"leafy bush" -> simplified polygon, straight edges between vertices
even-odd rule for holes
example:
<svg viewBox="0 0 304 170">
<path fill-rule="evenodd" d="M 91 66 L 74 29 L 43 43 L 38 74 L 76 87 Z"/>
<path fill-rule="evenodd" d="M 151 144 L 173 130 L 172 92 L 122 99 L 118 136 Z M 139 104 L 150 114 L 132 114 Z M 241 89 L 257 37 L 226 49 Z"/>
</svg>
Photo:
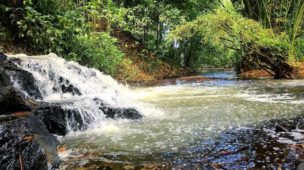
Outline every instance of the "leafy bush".
<svg viewBox="0 0 304 170">
<path fill-rule="evenodd" d="M 12 30 L 12 39 L 25 44 L 27 49 L 33 53 L 46 53 L 53 52 L 68 59 L 79 61 L 81 63 L 101 70 L 108 74 L 115 75 L 122 60 L 123 54 L 116 46 L 116 40 L 109 35 L 109 33 L 101 32 L 97 32 L 95 25 L 100 18 L 96 17 L 101 9 L 102 2 L 97 0 L 86 3 L 77 4 L 73 1 L 69 0 L 63 1 L 39 0 L 29 0 L 20 4 L 10 3 L 2 4 L 0 13 L 2 17 L 9 16 L 10 22 L 6 27 L 16 28 L 16 30 Z M 6 29 L 1 30 L 0 36 L 4 37 L 11 34 L 4 34 Z"/>
<path fill-rule="evenodd" d="M 102 32 L 100 33 L 94 33 L 86 35 L 83 35 L 77 36 L 77 40 L 78 44 L 74 48 L 73 55 L 70 55 L 71 59 L 75 60 L 81 63 L 101 70 L 108 74 L 113 75 L 117 74 L 118 69 L 120 64 L 121 64 L 123 56 L 123 53 L 115 46 L 116 40 L 113 38 L 107 33 Z"/>
<path fill-rule="evenodd" d="M 198 17 L 198 19 L 179 26 L 170 34 L 171 41 L 176 40 L 180 42 L 185 42 L 190 40 L 194 37 L 200 37 L 201 41 L 201 48 L 196 48 L 201 50 L 198 54 L 191 57 L 196 58 L 203 64 L 219 65 L 220 61 L 226 61 L 228 64 L 232 59 L 237 63 L 243 53 L 242 45 L 248 43 L 252 43 L 258 46 L 264 46 L 273 49 L 278 49 L 282 54 L 288 54 L 291 48 L 291 43 L 288 35 L 284 33 L 276 34 L 270 29 L 263 28 L 261 24 L 251 19 L 245 18 L 233 10 L 225 8 L 220 8 L 211 13 Z M 218 52 L 210 55 L 210 51 Z M 289 57 L 288 55 L 284 57 Z"/>
<path fill-rule="evenodd" d="M 299 61 L 302 61 L 303 63 L 304 59 L 304 38 L 300 38 L 302 39 L 298 39 L 295 43 L 295 50 L 294 52 L 296 57 L 297 55 L 297 58 L 295 58 Z"/>
<path fill-rule="evenodd" d="M 46 52 L 48 48 L 46 48 L 49 44 L 49 40 L 50 34 L 46 30 L 50 27 L 52 27 L 52 18 L 54 18 L 50 15 L 43 15 L 37 11 L 32 7 L 28 5 L 27 5 L 23 8 L 12 8 L 8 7 L 6 8 L 6 12 L 10 14 L 10 21 L 11 26 L 15 28 L 16 32 L 11 33 L 17 38 L 14 39 L 18 39 L 25 42 L 26 45 L 30 48 L 35 49 L 35 51 L 42 51 Z"/>
</svg>

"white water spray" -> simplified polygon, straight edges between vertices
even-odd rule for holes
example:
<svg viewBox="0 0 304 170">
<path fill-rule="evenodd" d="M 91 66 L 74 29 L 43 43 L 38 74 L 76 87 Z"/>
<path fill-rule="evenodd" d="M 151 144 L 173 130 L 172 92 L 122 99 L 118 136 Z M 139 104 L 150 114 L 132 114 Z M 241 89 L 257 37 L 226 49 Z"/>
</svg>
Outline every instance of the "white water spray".
<svg viewBox="0 0 304 170">
<path fill-rule="evenodd" d="M 24 54 L 20 55 L 9 56 L 11 57 L 18 58 L 22 61 L 17 65 L 21 68 L 31 73 L 37 82 L 35 82 L 42 96 L 42 101 L 50 103 L 60 103 L 63 110 L 75 110 L 80 113 L 84 123 L 91 126 L 97 126 L 89 122 L 93 121 L 93 122 L 99 123 L 106 119 L 103 113 L 99 108 L 101 104 L 97 101 L 101 101 L 108 106 L 118 108 L 136 108 L 140 113 L 150 109 L 144 109 L 138 104 L 134 98 L 135 94 L 127 87 L 120 84 L 110 76 L 106 75 L 95 69 L 82 66 L 72 61 L 66 61 L 54 54 L 52 54 L 41 56 L 28 56 Z M 15 82 L 15 87 L 24 92 L 27 97 L 34 97 L 29 95 Z M 68 126 L 71 130 L 75 129 L 73 126 L 73 120 L 69 120 L 70 122 Z"/>
</svg>

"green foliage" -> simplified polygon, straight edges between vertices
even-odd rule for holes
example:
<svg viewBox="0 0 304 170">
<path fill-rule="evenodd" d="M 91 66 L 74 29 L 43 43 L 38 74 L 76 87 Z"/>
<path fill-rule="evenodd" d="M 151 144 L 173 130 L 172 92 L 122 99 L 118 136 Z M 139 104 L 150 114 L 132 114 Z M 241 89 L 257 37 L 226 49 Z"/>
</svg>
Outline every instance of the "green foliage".
<svg viewBox="0 0 304 170">
<path fill-rule="evenodd" d="M 268 28 L 272 29 L 274 33 L 279 34 L 283 32 L 287 34 L 291 42 L 291 46 L 289 54 L 291 60 L 298 60 L 300 56 L 294 52 L 297 51 L 296 43 L 297 39 L 303 37 L 304 15 L 304 0 L 235 0 L 234 3 L 242 13 L 246 16 L 254 19 L 258 21 L 262 24 L 264 28 Z"/>
<path fill-rule="evenodd" d="M 304 7 L 303 0 L 252 0 L 212 0 L 208 1 L 194 0 L 79 0 L 27 0 L 25 1 L 6 1 L 0 4 L 0 26 L 0 39 L 8 39 L 25 44 L 27 49 L 34 53 L 43 53 L 54 52 L 62 56 L 99 69 L 107 73 L 115 75 L 123 61 L 124 54 L 117 48 L 116 41 L 110 34 L 116 35 L 113 31 L 121 29 L 130 33 L 132 41 L 138 40 L 140 48 L 151 51 L 161 59 L 177 67 L 188 67 L 194 69 L 202 65 L 229 66 L 241 59 L 243 51 L 241 44 L 253 43 L 259 46 L 265 46 L 287 54 L 290 60 L 303 60 L 303 19 Z M 145 69 L 152 72 L 158 69 L 159 59 L 149 63 Z M 144 60 L 146 56 L 137 55 Z"/>
<path fill-rule="evenodd" d="M 99 69 L 110 75 L 115 75 L 117 72 L 120 64 L 122 60 L 123 54 L 119 49 L 115 46 L 116 40 L 111 37 L 108 33 L 94 33 L 92 34 L 86 35 L 82 35 L 77 37 L 78 46 L 74 46 L 74 51 L 69 56 L 70 58 L 79 62 L 86 65 Z"/>
<path fill-rule="evenodd" d="M 48 15 L 43 15 L 30 6 L 26 6 L 24 9 L 23 14 L 24 12 L 24 17 L 20 19 L 19 20 L 18 16 L 12 15 L 11 20 L 12 18 L 12 22 L 16 23 L 16 25 L 18 29 L 18 36 L 19 38 L 24 40 L 26 44 L 31 46 L 35 46 L 35 50 L 40 51 L 47 51 L 47 48 L 46 48 L 49 44 L 49 39 L 50 35 L 48 31 L 47 30 L 52 27 L 52 22 L 51 24 L 52 16 Z"/>
<path fill-rule="evenodd" d="M 12 38 L 16 41 L 22 41 L 31 52 L 36 53 L 45 53 L 54 52 L 66 58 L 74 60 L 86 65 L 97 68 L 109 74 L 114 75 L 117 73 L 123 54 L 116 46 L 116 40 L 111 37 L 109 33 L 97 32 L 98 26 L 103 18 L 112 18 L 111 22 L 117 21 L 119 17 L 110 17 L 118 10 L 114 10 L 110 0 L 106 2 L 95 0 L 76 3 L 71 0 L 58 1 L 44 0 L 28 0 L 30 1 L 25 1 L 21 4 L 15 4 L 9 3 L 1 5 L 1 9 L 5 9 L 5 12 L 1 13 L 1 23 L 4 23 L 5 16 L 9 16 L 10 22 L 6 27 L 11 27 L 17 29 L 12 31 Z"/>
<path fill-rule="evenodd" d="M 291 48 L 289 39 L 287 34 L 283 33 L 279 34 L 275 34 L 271 29 L 264 29 L 258 22 L 243 17 L 232 9 L 221 8 L 211 13 L 200 17 L 196 20 L 179 26 L 170 34 L 171 41 L 176 40 L 180 42 L 188 41 L 190 39 L 194 37 L 201 37 L 201 48 L 195 50 L 201 50 L 201 52 L 191 57 L 203 63 L 200 64 L 207 64 L 218 65 L 219 61 L 224 61 L 228 62 L 222 64 L 228 64 L 232 60 L 236 61 L 242 53 L 242 49 L 241 44 L 252 43 L 256 44 L 258 46 L 266 46 L 272 48 L 280 49 L 284 53 L 288 53 L 289 49 Z M 209 55 L 211 50 L 219 52 L 213 56 Z M 206 59 L 206 58 L 210 58 L 208 63 Z M 219 57 L 219 59 L 213 59 Z M 214 61 L 211 64 L 210 61 Z"/>
<path fill-rule="evenodd" d="M 300 61 L 302 61 L 303 63 L 304 59 L 304 37 L 302 38 L 297 39 L 297 40 L 294 45 L 294 56 L 297 56 L 297 60 Z"/>
<path fill-rule="evenodd" d="M 148 50 L 155 51 L 158 56 L 162 57 L 167 57 L 166 49 L 168 52 L 166 39 L 169 32 L 175 29 L 175 27 L 187 21 L 195 18 L 201 14 L 209 11 L 217 4 L 217 0 L 208 1 L 194 0 L 189 1 L 187 0 L 148 0 L 138 1 L 136 0 L 131 2 L 125 1 L 123 3 L 127 9 L 126 16 L 127 19 L 125 25 L 120 26 L 132 33 L 138 39 L 139 39 Z"/>
</svg>

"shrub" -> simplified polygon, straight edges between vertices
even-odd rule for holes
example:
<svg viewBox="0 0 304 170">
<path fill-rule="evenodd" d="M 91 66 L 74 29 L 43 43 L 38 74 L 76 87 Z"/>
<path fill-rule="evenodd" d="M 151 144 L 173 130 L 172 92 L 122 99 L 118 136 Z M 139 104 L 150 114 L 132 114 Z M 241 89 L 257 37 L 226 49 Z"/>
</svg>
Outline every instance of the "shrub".
<svg viewBox="0 0 304 170">
<path fill-rule="evenodd" d="M 69 58 L 77 61 L 81 63 L 101 70 L 108 74 L 112 75 L 116 75 L 123 58 L 123 53 L 115 46 L 116 40 L 107 33 L 102 32 L 100 33 L 95 32 L 91 34 L 85 35 L 79 35 L 76 39 L 77 43 L 72 52 L 69 56 Z"/>
</svg>

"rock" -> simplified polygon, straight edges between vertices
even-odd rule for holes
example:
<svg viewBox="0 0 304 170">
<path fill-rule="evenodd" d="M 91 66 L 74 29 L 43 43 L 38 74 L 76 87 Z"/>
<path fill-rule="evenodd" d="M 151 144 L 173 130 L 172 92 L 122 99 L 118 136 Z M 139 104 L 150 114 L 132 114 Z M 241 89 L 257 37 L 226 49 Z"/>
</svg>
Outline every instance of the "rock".
<svg viewBox="0 0 304 170">
<path fill-rule="evenodd" d="M 21 89 L 25 91 L 29 96 L 34 98 L 37 99 L 42 99 L 42 96 L 35 82 L 36 82 L 32 74 L 31 73 L 21 69 L 17 67 L 15 63 L 21 62 L 19 61 L 21 60 L 12 58 L 0 64 L 1 65 L 0 68 L 4 68 L 4 73 L 1 74 L 6 74 L 7 77 L 12 77 L 12 80 L 18 83 Z M 0 80 L 1 82 L 1 77 Z"/>
<path fill-rule="evenodd" d="M 59 144 L 56 138 L 51 135 L 46 129 L 42 122 L 31 116 L 27 118 L 9 122 L 0 125 L 0 163 L 1 169 L 5 170 L 20 169 L 26 169 L 45 170 L 49 169 L 48 164 L 50 164 L 53 168 L 57 168 L 59 163 L 59 158 L 56 152 Z"/>
<path fill-rule="evenodd" d="M 11 85 L 10 78 L 6 73 L 5 71 L 4 64 L 3 66 L 2 62 L 0 62 L 0 87 L 8 86 Z"/>
<path fill-rule="evenodd" d="M 7 60 L 7 56 L 0 52 L 0 62 Z"/>
<path fill-rule="evenodd" d="M 84 118 L 79 111 L 71 109 L 63 109 L 61 104 L 47 104 L 48 103 L 45 104 L 34 111 L 33 114 L 45 124 L 50 133 L 62 136 L 66 135 L 68 132 L 69 128 L 72 128 L 69 130 L 85 130 L 90 122 L 93 120 L 88 114 Z"/>
<path fill-rule="evenodd" d="M 304 162 L 302 162 L 297 166 L 297 170 L 304 170 Z"/>
<path fill-rule="evenodd" d="M 65 93 L 70 93 L 74 95 L 77 94 L 77 95 L 81 95 L 81 94 L 80 90 L 71 84 L 70 81 L 62 77 L 59 78 L 59 82 L 61 85 L 60 87 L 62 92 Z"/>
<path fill-rule="evenodd" d="M 290 132 L 287 128 L 279 124 L 277 126 L 276 124 L 275 131 L 278 132 Z"/>
<path fill-rule="evenodd" d="M 139 114 L 140 113 L 136 110 L 132 108 L 121 108 L 105 107 L 100 107 L 100 108 L 106 116 L 107 118 L 111 118 L 115 119 L 116 118 L 129 119 L 133 120 L 142 119 L 143 116 Z"/>
<path fill-rule="evenodd" d="M 0 68 L 0 87 L 9 86 L 11 84 L 10 79 L 5 73 L 3 69 Z"/>
<path fill-rule="evenodd" d="M 95 98 L 94 101 L 95 101 L 98 106 L 99 104 L 99 109 L 105 114 L 107 118 L 111 118 L 114 119 L 116 118 L 129 119 L 133 120 L 142 119 L 143 117 L 136 109 L 132 108 L 116 108 L 106 104 L 100 99 L 99 98 Z"/>
<path fill-rule="evenodd" d="M 77 109 L 74 108 L 72 103 L 54 103 L 52 104 L 48 103 L 44 103 L 33 112 L 34 115 L 43 122 L 50 133 L 62 136 L 66 135 L 70 130 L 74 131 L 81 130 L 86 130 L 91 122 L 94 121 L 94 118 L 88 114 L 84 112 L 83 113 Z M 131 119 L 133 120 L 142 118 L 138 111 L 132 108 L 116 108 L 103 105 L 105 104 L 100 104 L 100 108 L 106 116 L 108 118 L 118 118 Z M 101 102 L 101 100 L 96 100 L 97 102 Z"/>
<path fill-rule="evenodd" d="M 22 97 L 11 87 L 3 87 L 1 88 L 0 89 L 0 115 L 14 112 L 27 111 L 31 111 L 31 108 L 28 106 L 26 104 Z"/>
<path fill-rule="evenodd" d="M 77 94 L 77 95 L 81 95 L 80 91 L 72 85 L 70 84 L 68 85 L 61 85 L 61 89 L 63 93 L 70 93 L 74 95 Z"/>
</svg>

